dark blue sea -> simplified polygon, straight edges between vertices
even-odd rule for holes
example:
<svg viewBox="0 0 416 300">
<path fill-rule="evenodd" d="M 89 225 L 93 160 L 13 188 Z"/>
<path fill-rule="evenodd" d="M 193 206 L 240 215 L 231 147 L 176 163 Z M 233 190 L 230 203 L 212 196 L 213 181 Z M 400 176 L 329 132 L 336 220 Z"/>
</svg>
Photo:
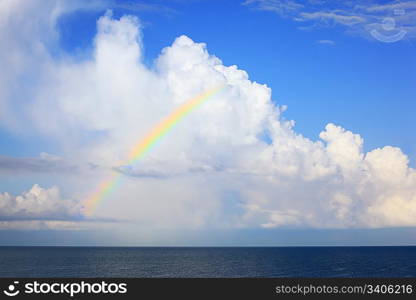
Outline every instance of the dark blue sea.
<svg viewBox="0 0 416 300">
<path fill-rule="evenodd" d="M 133 247 L 121 248 L 105 247 L 0 247 L 0 277 L 416 277 L 416 247 L 252 247 L 219 248 Z"/>
</svg>

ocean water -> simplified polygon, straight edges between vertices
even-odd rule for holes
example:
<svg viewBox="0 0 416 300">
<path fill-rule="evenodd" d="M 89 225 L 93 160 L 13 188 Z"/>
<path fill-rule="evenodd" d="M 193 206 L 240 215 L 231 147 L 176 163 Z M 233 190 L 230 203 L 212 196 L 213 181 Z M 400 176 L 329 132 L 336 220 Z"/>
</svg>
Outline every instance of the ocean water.
<svg viewBox="0 0 416 300">
<path fill-rule="evenodd" d="M 252 247 L 219 248 L 135 247 L 20 247 L 0 247 L 0 277 L 416 277 L 416 247 Z"/>
</svg>

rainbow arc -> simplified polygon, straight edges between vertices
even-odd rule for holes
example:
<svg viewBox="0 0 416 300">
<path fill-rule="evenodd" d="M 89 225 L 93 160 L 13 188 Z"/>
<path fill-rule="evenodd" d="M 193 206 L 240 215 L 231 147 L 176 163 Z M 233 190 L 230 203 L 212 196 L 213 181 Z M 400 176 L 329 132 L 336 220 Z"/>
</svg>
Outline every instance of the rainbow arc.
<svg viewBox="0 0 416 300">
<path fill-rule="evenodd" d="M 193 111 L 199 107 L 209 99 L 224 89 L 224 85 L 207 91 L 185 102 L 159 123 L 146 135 L 135 144 L 129 155 L 126 165 L 130 166 L 135 164 L 154 148 L 156 144 L 172 131 L 174 127 Z M 118 187 L 122 180 L 122 173 L 118 172 L 114 172 L 111 176 L 99 184 L 95 190 L 84 202 L 84 207 L 86 215 L 91 215 L 102 200 L 110 194 Z"/>
</svg>

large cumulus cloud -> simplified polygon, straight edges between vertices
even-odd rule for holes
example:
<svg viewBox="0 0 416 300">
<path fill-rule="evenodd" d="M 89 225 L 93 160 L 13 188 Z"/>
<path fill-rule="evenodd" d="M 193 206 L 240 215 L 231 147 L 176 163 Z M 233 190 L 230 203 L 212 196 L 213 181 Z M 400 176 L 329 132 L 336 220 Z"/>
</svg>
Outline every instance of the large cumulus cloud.
<svg viewBox="0 0 416 300">
<path fill-rule="evenodd" d="M 128 219 L 144 227 L 274 227 L 289 226 L 337 228 L 351 227 L 416 226 L 416 171 L 408 167 L 408 159 L 400 149 L 388 146 L 364 153 L 362 137 L 336 125 L 328 124 L 317 141 L 307 139 L 294 130 L 294 122 L 283 119 L 284 109 L 273 102 L 271 90 L 265 85 L 251 81 L 247 73 L 236 66 L 224 66 L 220 59 L 208 53 L 206 44 L 195 42 L 187 36 L 181 36 L 163 50 L 151 68 L 143 63 L 142 29 L 136 17 L 126 16 L 116 19 L 108 12 L 98 20 L 93 53 L 89 59 L 81 61 L 71 57 L 53 58 L 47 53 L 47 43 L 40 44 L 45 48 L 39 56 L 36 65 L 40 71 L 42 80 L 26 89 L 33 95 L 30 100 L 24 102 L 24 111 L 15 113 L 15 119 L 25 116 L 39 134 L 46 136 L 62 147 L 61 157 L 69 157 L 78 164 L 95 164 L 95 174 L 80 174 L 79 183 L 71 187 L 80 206 L 100 182 L 115 172 L 123 172 L 123 186 L 104 199 L 96 212 L 97 216 Z M 186 100 L 219 85 L 225 85 L 225 89 L 188 116 L 146 156 L 134 166 L 122 167 L 132 147 L 156 124 Z M 7 101 L 8 111 L 14 110 L 8 86 L 1 86 L 1 93 Z M 10 60 L 9 55 L 2 50 L 0 60 Z M 19 82 L 19 78 L 9 73 L 8 81 Z M 36 38 L 35 34 L 25 38 L 29 40 Z"/>
</svg>

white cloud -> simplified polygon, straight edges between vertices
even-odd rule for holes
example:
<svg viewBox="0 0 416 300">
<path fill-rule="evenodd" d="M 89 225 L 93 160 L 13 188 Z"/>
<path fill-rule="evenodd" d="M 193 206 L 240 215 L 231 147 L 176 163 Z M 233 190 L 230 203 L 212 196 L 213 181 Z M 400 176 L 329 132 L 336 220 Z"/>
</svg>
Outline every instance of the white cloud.
<svg viewBox="0 0 416 300">
<path fill-rule="evenodd" d="M 30 49 L 19 48 L 23 57 L 31 55 L 36 62 L 28 62 L 22 66 L 22 71 L 32 69 L 32 65 L 40 66 L 42 81 L 30 87 L 31 101 L 24 102 L 25 114 L 15 113 L 15 119 L 27 117 L 31 126 L 63 147 L 63 159 L 76 161 L 76 164 L 93 163 L 99 166 L 93 175 L 81 172 L 78 182 L 65 189 L 74 190 L 73 201 L 61 199 L 57 189 L 45 190 L 36 186 L 18 198 L 3 193 L 1 215 L 43 217 L 65 215 L 76 215 L 83 199 L 89 196 L 113 169 L 123 165 L 132 147 L 156 124 L 187 99 L 223 83 L 228 87 L 189 115 L 145 157 L 136 165 L 128 169 L 120 169 L 125 173 L 121 186 L 103 200 L 95 215 L 102 217 L 126 219 L 139 224 L 141 228 L 262 227 L 296 226 L 307 227 L 361 227 L 416 226 L 416 171 L 408 167 L 408 158 L 397 148 L 388 146 L 365 153 L 361 136 L 329 123 L 316 142 L 294 132 L 294 121 L 285 121 L 280 117 L 284 110 L 271 101 L 271 90 L 267 86 L 250 81 L 247 73 L 236 66 L 224 66 L 219 58 L 209 54 L 205 44 L 192 41 L 189 37 L 180 36 L 168 47 L 163 50 L 151 69 L 143 63 L 143 48 L 140 22 L 136 17 L 126 16 L 116 19 L 109 12 L 98 20 L 93 56 L 81 62 L 73 58 L 58 59 L 42 54 L 32 54 Z M 19 83 L 19 78 L 13 72 L 7 76 L 9 82 Z M 0 93 L 12 95 L 6 86 L 2 86 Z M 9 61 L 10 57 L 3 51 L 0 59 Z M 37 38 L 36 32 L 24 38 L 30 40 Z M 24 130 L 27 123 L 16 122 Z M 9 101 L 19 99 L 8 96 Z"/>
<path fill-rule="evenodd" d="M 48 189 L 45 189 L 36 184 L 28 191 L 24 192 L 20 195 L 14 196 L 7 193 L 0 194 L 0 220 L 69 220 L 73 218 L 80 218 L 81 214 L 81 208 L 80 204 L 72 200 L 63 199 L 60 194 L 58 187 L 52 187 Z"/>
<path fill-rule="evenodd" d="M 32 1 L 18 0 L 14 1 L 6 0 L 0 2 L 0 39 L 2 43 L 0 54 L 0 59 L 2 66 L 2 70 L 8 70 L 0 73 L 0 124 L 16 130 L 19 124 L 14 115 L 21 113 L 21 109 L 16 109 L 16 102 L 23 104 L 31 100 L 31 90 L 42 81 L 41 75 L 47 67 L 51 56 L 49 50 L 57 47 L 59 35 L 55 26 L 59 17 L 66 13 L 70 13 L 80 8 L 91 9 L 97 2 L 93 1 L 87 2 L 76 0 L 72 1 L 56 0 Z M 15 78 L 22 78 L 18 83 Z"/>
</svg>

